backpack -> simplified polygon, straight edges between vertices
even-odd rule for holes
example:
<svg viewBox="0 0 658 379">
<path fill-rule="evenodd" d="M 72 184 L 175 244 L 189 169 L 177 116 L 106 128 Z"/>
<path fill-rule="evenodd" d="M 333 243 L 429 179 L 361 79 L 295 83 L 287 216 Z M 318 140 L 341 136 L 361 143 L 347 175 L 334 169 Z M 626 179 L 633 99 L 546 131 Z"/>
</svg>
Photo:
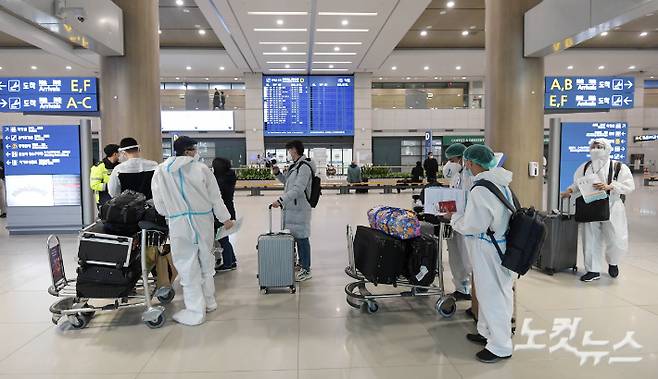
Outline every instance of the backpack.
<svg viewBox="0 0 658 379">
<path fill-rule="evenodd" d="M 513 205 L 509 202 L 498 187 L 492 182 L 485 180 L 477 180 L 471 189 L 478 187 L 485 187 L 497 197 L 512 213 L 506 233 L 506 252 L 503 254 L 492 230 L 488 228 L 487 233 L 496 249 L 501 260 L 502 266 L 518 274 L 519 277 L 527 272 L 537 260 L 541 249 L 547 234 L 547 230 L 543 217 L 533 207 L 529 208 L 522 208 L 516 197 L 512 191 Z"/>
<path fill-rule="evenodd" d="M 297 173 L 299 173 L 299 170 L 302 164 L 306 165 L 310 168 L 311 172 L 311 191 L 309 195 L 305 189 L 305 197 L 313 209 L 316 207 L 319 201 L 321 194 L 321 178 L 316 175 L 311 164 L 306 160 L 301 160 L 299 165 L 297 167 Z"/>
<path fill-rule="evenodd" d="M 130 190 L 125 190 L 118 196 L 110 200 L 101 207 L 100 218 L 107 224 L 126 225 L 133 226 L 143 219 L 146 208 L 146 197 L 144 194 Z"/>
</svg>

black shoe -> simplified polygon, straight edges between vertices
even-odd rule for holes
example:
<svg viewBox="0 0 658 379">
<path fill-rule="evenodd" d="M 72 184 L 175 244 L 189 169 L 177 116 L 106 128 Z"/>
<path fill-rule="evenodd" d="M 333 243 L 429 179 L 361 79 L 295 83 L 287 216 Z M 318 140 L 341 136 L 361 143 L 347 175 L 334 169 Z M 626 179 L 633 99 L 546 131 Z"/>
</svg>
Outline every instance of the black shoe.
<svg viewBox="0 0 658 379">
<path fill-rule="evenodd" d="M 456 301 L 470 301 L 472 300 L 472 296 L 470 294 L 466 294 L 459 291 L 455 291 L 450 295 L 454 297 Z"/>
<path fill-rule="evenodd" d="M 469 308 L 465 310 L 465 314 L 470 317 L 477 322 L 475 314 L 473 313 L 472 308 Z"/>
<path fill-rule="evenodd" d="M 2 213 L 1 215 L 0 213 L 0 218 L 6 218 L 7 216 L 7 214 L 6 213 Z"/>
<path fill-rule="evenodd" d="M 511 358 L 511 355 L 503 357 L 498 356 L 492 353 L 486 349 L 482 350 L 476 354 L 477 359 L 481 362 L 486 363 L 494 363 L 499 361 L 503 359 L 507 359 Z"/>
<path fill-rule="evenodd" d="M 600 279 L 600 274 L 596 272 L 587 272 L 585 275 L 581 276 L 580 280 L 584 282 L 589 282 Z"/>
<path fill-rule="evenodd" d="M 609 269 L 608 271 L 609 275 L 613 278 L 617 278 L 619 274 L 619 269 L 617 265 L 609 265 Z"/>
<path fill-rule="evenodd" d="M 486 345 L 487 343 L 487 339 L 483 336 L 478 333 L 474 334 L 467 334 L 466 337 L 468 340 L 477 344 Z"/>
<path fill-rule="evenodd" d="M 216 267 L 215 266 L 215 270 L 219 272 L 223 272 L 236 270 L 237 268 L 237 264 L 235 263 L 229 266 L 223 265 Z"/>
</svg>

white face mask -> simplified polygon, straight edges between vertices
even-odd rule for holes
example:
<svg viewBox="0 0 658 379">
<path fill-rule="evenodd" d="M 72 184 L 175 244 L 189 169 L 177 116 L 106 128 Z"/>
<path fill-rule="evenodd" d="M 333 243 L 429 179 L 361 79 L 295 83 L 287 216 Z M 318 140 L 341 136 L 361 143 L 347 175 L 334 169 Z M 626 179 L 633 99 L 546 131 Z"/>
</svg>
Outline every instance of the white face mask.
<svg viewBox="0 0 658 379">
<path fill-rule="evenodd" d="M 121 163 L 122 163 L 128 160 L 127 156 L 125 152 L 121 152 L 119 155 L 118 161 Z"/>
<path fill-rule="evenodd" d="M 449 162 L 444 165 L 443 170 L 443 176 L 446 178 L 450 178 L 457 174 L 461 171 L 462 167 L 460 163 Z"/>
<path fill-rule="evenodd" d="M 193 155 L 193 159 L 196 161 L 199 161 L 200 159 L 200 155 L 197 151 L 194 156 Z"/>
<path fill-rule="evenodd" d="M 293 159 L 292 155 L 288 152 L 286 156 L 286 160 L 289 162 L 292 162 L 293 160 Z"/>
<path fill-rule="evenodd" d="M 608 154 L 604 149 L 592 149 L 590 152 L 590 153 L 592 160 L 604 160 L 607 158 Z"/>
</svg>

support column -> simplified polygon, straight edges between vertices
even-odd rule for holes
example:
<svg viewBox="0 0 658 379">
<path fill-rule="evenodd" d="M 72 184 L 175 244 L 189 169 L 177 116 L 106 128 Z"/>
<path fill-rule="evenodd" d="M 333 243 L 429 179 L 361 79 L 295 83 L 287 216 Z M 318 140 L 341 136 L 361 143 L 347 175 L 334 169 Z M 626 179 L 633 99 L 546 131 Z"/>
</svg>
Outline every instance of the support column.
<svg viewBox="0 0 658 379">
<path fill-rule="evenodd" d="M 244 73 L 245 83 L 245 127 L 247 162 L 249 164 L 254 162 L 258 154 L 264 155 L 265 151 L 263 123 L 263 82 L 262 73 Z"/>
<path fill-rule="evenodd" d="M 355 73 L 355 98 L 354 107 L 355 127 L 354 134 L 353 157 L 360 165 L 372 163 L 372 73 Z"/>
<path fill-rule="evenodd" d="M 524 13 L 537 4 L 539 0 L 487 0 L 485 4 L 486 54 L 486 92 L 485 133 L 486 141 L 495 151 L 504 153 L 507 157 L 505 167 L 514 173 L 512 187 L 524 206 L 533 205 L 542 208 L 543 176 L 530 177 L 528 173 L 528 162 L 537 162 L 541 165 L 543 153 L 543 91 L 544 66 L 542 58 L 524 58 Z"/>
<path fill-rule="evenodd" d="M 162 142 L 160 118 L 160 98 L 159 39 L 158 35 L 159 23 L 158 0 L 113 0 L 123 11 L 124 32 L 125 38 L 124 47 L 125 55 L 118 57 L 101 57 L 101 144 L 118 143 L 124 137 L 135 137 L 141 146 L 144 158 L 162 161 Z"/>
</svg>

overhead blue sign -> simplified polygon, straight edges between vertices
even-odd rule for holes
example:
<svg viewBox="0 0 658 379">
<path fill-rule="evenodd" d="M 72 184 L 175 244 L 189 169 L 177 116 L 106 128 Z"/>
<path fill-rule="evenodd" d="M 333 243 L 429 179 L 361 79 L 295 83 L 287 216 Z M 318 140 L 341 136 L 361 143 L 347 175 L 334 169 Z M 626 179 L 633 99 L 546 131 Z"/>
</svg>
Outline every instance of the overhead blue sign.
<svg viewBox="0 0 658 379">
<path fill-rule="evenodd" d="M 652 135 L 645 135 L 635 136 L 634 138 L 634 142 L 640 142 L 657 141 L 658 139 L 658 134 L 654 134 Z"/>
<path fill-rule="evenodd" d="M 634 107 L 634 77 L 545 77 L 545 109 L 554 110 L 558 109 L 587 110 L 629 109 Z"/>
<path fill-rule="evenodd" d="M 13 78 L 0 78 L 0 112 L 82 112 L 86 113 L 98 111 L 98 87 L 96 78 L 80 77 L 34 78 Z"/>
<path fill-rule="evenodd" d="M 628 160 L 627 148 L 628 138 L 628 127 L 627 123 L 621 122 L 598 122 L 594 123 L 586 122 L 577 122 L 573 123 L 562 123 L 561 140 L 560 171 L 560 191 L 563 192 L 573 183 L 574 174 L 581 164 L 585 163 L 590 159 L 589 150 L 592 139 L 602 138 L 608 140 L 612 146 L 611 159 L 624 162 Z"/>
<path fill-rule="evenodd" d="M 80 175 L 80 156 L 79 125 L 34 125 L 32 126 L 4 126 L 2 135 L 5 166 L 6 175 Z"/>
</svg>

